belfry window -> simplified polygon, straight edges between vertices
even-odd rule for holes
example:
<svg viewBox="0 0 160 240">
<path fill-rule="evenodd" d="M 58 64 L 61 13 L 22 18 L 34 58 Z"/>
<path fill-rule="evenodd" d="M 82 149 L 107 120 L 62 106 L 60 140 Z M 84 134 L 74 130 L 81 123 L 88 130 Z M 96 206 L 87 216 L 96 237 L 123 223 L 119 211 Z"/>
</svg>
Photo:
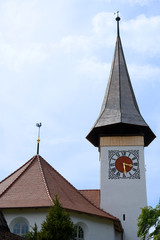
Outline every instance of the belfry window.
<svg viewBox="0 0 160 240">
<path fill-rule="evenodd" d="M 76 235 L 75 240 L 84 240 L 84 232 L 82 227 L 78 225 L 76 227 Z"/>
</svg>

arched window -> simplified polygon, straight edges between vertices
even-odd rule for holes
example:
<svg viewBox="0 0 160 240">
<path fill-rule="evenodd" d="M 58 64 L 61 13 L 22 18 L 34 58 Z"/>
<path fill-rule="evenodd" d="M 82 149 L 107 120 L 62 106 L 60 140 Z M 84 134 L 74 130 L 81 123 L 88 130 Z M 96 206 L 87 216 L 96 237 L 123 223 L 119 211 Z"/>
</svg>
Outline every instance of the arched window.
<svg viewBox="0 0 160 240">
<path fill-rule="evenodd" d="M 18 235 L 23 236 L 28 232 L 28 227 L 27 223 L 23 222 L 18 222 L 14 225 L 13 229 L 13 233 Z"/>
<path fill-rule="evenodd" d="M 13 220 L 10 226 L 11 228 L 11 232 L 13 232 L 13 233 L 23 237 L 28 231 L 29 229 L 29 225 L 28 221 L 24 218 L 20 217 L 21 218 L 17 218 Z"/>
<path fill-rule="evenodd" d="M 78 225 L 76 227 L 76 235 L 75 240 L 84 240 L 84 232 L 82 227 Z"/>
</svg>

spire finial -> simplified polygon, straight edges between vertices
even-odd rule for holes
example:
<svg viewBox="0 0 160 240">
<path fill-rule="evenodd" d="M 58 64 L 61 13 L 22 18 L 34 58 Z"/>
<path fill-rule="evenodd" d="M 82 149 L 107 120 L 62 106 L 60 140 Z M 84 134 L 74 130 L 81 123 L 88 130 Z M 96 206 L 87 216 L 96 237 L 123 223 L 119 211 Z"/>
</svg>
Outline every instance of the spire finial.
<svg viewBox="0 0 160 240">
<path fill-rule="evenodd" d="M 119 23 L 120 19 L 119 15 L 119 11 L 115 12 L 117 13 L 113 13 L 117 15 L 116 19 L 115 19 L 117 22 L 117 36 L 119 37 L 120 36 L 119 31 Z"/>
<path fill-rule="evenodd" d="M 39 128 L 38 133 L 37 146 L 37 155 L 39 155 L 39 150 L 40 136 L 40 128 L 42 125 L 42 123 L 38 123 L 35 125 Z"/>
</svg>

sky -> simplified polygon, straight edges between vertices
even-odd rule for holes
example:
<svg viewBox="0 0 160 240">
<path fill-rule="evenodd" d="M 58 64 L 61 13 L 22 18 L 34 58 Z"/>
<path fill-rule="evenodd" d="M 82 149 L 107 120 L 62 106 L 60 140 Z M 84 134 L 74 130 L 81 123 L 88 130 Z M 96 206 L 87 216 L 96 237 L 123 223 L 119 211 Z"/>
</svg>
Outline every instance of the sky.
<svg viewBox="0 0 160 240">
<path fill-rule="evenodd" d="M 145 155 L 147 190 L 148 205 L 156 206 L 160 197 L 160 161 L 159 157 L 160 147 L 160 38 L 160 0 L 39 0 L 0 0 L 0 7 L 0 141 L 0 180 L 5 178 L 36 154 L 38 130 L 36 123 L 42 122 L 41 132 L 40 155 L 46 160 L 70 182 L 78 189 L 98 189 L 100 185 L 100 170 L 98 149 L 85 139 L 99 115 L 108 79 L 114 52 L 116 37 L 116 24 L 114 12 L 119 11 L 121 19 L 120 24 L 120 33 L 125 56 L 131 80 L 139 107 L 142 115 L 157 137 L 145 150 Z"/>
</svg>

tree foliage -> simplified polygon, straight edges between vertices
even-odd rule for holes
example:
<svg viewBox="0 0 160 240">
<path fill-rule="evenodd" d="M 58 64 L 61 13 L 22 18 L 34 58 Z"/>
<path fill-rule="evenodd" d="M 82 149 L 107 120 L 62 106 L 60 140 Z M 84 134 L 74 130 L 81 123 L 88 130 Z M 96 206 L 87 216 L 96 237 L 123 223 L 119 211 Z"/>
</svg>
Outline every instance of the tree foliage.
<svg viewBox="0 0 160 240">
<path fill-rule="evenodd" d="M 151 239 L 156 240 L 160 240 L 160 201 L 159 204 L 154 208 L 151 207 L 151 206 L 143 208 L 140 215 L 138 219 L 138 231 L 137 236 L 140 237 L 141 240 L 147 240 Z"/>
<path fill-rule="evenodd" d="M 29 240 L 39 240 L 39 234 L 37 225 L 36 222 L 33 228 L 32 226 L 32 231 L 29 231 L 29 232 L 25 234 L 25 238 Z"/>
<path fill-rule="evenodd" d="M 45 240 L 69 240 L 74 239 L 75 233 L 75 227 L 73 223 L 70 218 L 69 214 L 62 208 L 57 196 L 56 196 L 54 201 L 54 206 L 50 209 L 45 221 L 42 224 L 42 228 L 40 232 L 40 239 Z"/>
<path fill-rule="evenodd" d="M 70 218 L 69 214 L 62 208 L 58 198 L 57 195 L 53 201 L 54 205 L 50 209 L 47 216 L 46 215 L 46 220 L 42 223 L 41 227 L 41 231 L 39 233 L 36 223 L 35 225 L 32 229 L 34 230 L 32 231 L 27 233 L 25 237 L 29 240 L 70 240 L 74 239 L 75 235 L 75 227 L 73 223 Z"/>
</svg>

